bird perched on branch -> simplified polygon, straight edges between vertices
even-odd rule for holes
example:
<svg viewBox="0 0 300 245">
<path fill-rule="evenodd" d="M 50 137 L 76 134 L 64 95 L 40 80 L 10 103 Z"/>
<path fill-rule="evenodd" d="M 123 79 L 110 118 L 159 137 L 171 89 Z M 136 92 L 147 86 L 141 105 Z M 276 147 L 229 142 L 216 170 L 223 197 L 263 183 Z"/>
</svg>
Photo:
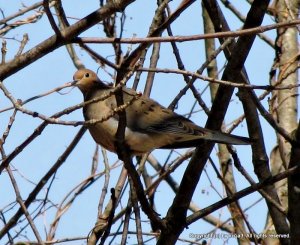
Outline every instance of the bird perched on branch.
<svg viewBox="0 0 300 245">
<path fill-rule="evenodd" d="M 77 86 L 83 94 L 85 102 L 92 100 L 97 102 L 87 104 L 83 109 L 84 119 L 92 123 L 87 125 L 90 132 L 95 141 L 109 151 L 116 152 L 116 135 L 119 119 L 118 111 L 125 110 L 126 114 L 126 126 L 124 139 L 126 145 L 130 150 L 131 155 L 139 155 L 157 149 L 168 149 L 194 147 L 198 146 L 201 141 L 206 140 L 219 143 L 243 145 L 250 143 L 248 138 L 226 134 L 218 131 L 209 130 L 196 125 L 191 120 L 187 119 L 164 107 L 155 101 L 147 97 L 138 94 L 135 90 L 123 87 L 122 90 L 124 105 L 118 108 L 115 95 L 115 88 L 102 82 L 93 71 L 86 69 L 80 69 L 73 76 L 75 86 Z"/>
</svg>

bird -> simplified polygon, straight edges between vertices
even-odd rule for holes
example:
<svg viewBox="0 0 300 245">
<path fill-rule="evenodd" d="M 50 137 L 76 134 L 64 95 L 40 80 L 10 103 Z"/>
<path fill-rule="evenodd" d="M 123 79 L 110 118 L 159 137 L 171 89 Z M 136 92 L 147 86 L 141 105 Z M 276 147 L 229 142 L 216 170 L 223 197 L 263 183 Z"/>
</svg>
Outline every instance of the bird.
<svg viewBox="0 0 300 245">
<path fill-rule="evenodd" d="M 152 99 L 138 93 L 134 90 L 123 86 L 122 89 L 123 100 L 126 105 L 125 109 L 126 117 L 126 125 L 124 137 L 124 141 L 131 155 L 141 155 L 156 149 L 171 149 L 196 147 L 204 140 L 211 141 L 217 143 L 240 145 L 245 145 L 250 144 L 249 138 L 233 135 L 200 127 L 190 120 L 161 105 Z M 85 121 L 94 120 L 95 123 L 88 124 L 88 129 L 95 142 L 99 144 L 109 151 L 117 153 L 116 142 L 116 135 L 119 119 L 119 115 L 115 112 L 117 105 L 114 87 L 103 82 L 99 79 L 96 73 L 88 69 L 78 69 L 73 76 L 73 84 L 82 92 L 85 102 L 97 98 L 105 98 L 94 103 L 86 104 L 83 108 L 83 113 Z"/>
</svg>

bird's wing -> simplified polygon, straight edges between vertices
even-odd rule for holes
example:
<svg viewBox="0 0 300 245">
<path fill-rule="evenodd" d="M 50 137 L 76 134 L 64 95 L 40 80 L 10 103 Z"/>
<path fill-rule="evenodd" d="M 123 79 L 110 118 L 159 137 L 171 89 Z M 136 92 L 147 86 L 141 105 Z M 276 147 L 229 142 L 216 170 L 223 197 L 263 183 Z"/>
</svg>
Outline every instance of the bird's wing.
<svg viewBox="0 0 300 245">
<path fill-rule="evenodd" d="M 206 129 L 200 127 L 196 125 L 191 121 L 183 117 L 164 107 L 152 99 L 142 96 L 137 99 L 126 109 L 127 119 L 127 126 L 133 130 L 145 133 L 160 134 L 165 134 L 174 135 L 178 141 L 180 137 L 183 140 L 188 140 L 197 138 L 201 137 L 205 137 L 206 133 Z M 131 99 L 136 95 L 135 91 L 127 88 L 124 92 L 124 101 L 127 102 Z"/>
<path fill-rule="evenodd" d="M 152 132 L 155 133 L 164 133 L 180 135 L 185 135 L 183 136 L 188 137 L 190 136 L 192 138 L 196 136 L 197 138 L 203 136 L 205 136 L 205 129 L 199 127 L 189 120 L 185 118 L 174 113 L 166 117 L 162 118 L 164 119 L 156 123 L 148 126 L 147 130 Z"/>
<path fill-rule="evenodd" d="M 155 101 L 145 96 L 141 96 L 132 103 L 132 104 L 127 107 L 126 112 L 128 114 L 127 119 L 127 125 L 136 129 L 146 131 L 153 133 L 165 133 L 196 136 L 201 136 L 205 135 L 205 129 L 198 126 L 188 119 L 182 116 L 177 114 L 171 110 L 166 108 Z M 125 103 L 132 99 L 137 94 L 134 90 L 125 88 L 123 94 Z"/>
<path fill-rule="evenodd" d="M 185 147 L 185 145 L 196 146 L 195 141 L 198 141 L 202 139 L 221 143 L 238 144 L 249 144 L 249 140 L 247 138 L 226 134 L 224 133 L 203 128 L 195 124 L 188 119 L 164 107 L 155 101 L 147 97 L 143 96 L 133 99 L 136 93 L 133 89 L 123 88 L 123 98 L 125 103 L 132 100 L 132 102 L 126 109 L 126 120 L 127 126 L 133 131 L 146 134 L 152 134 L 159 138 L 167 138 L 171 148 L 173 142 L 177 144 L 177 147 Z M 117 113 L 113 117 L 118 118 Z"/>
<path fill-rule="evenodd" d="M 172 117 L 175 113 L 168 109 L 164 107 L 155 101 L 147 97 L 143 96 L 136 96 L 137 94 L 133 89 L 123 88 L 123 97 L 124 103 L 131 103 L 126 108 L 126 119 L 127 127 L 134 131 L 143 132 L 147 132 L 149 127 L 149 133 L 150 131 L 150 127 L 154 125 L 159 125 L 163 123 L 167 118 Z M 106 100 L 107 106 L 114 107 L 118 107 L 116 106 L 115 97 L 110 99 Z M 118 113 L 113 116 L 118 120 Z"/>
</svg>

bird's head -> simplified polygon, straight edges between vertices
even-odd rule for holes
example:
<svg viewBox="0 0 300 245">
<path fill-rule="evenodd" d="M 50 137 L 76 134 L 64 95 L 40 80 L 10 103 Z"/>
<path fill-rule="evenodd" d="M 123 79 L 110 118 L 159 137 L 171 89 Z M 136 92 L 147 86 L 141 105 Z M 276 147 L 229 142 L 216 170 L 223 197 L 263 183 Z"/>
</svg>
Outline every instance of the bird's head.
<svg viewBox="0 0 300 245">
<path fill-rule="evenodd" d="M 84 95 L 86 93 L 95 87 L 102 83 L 98 77 L 96 73 L 88 69 L 81 69 L 77 71 L 76 71 L 74 75 L 73 76 L 73 85 L 78 87 Z"/>
</svg>

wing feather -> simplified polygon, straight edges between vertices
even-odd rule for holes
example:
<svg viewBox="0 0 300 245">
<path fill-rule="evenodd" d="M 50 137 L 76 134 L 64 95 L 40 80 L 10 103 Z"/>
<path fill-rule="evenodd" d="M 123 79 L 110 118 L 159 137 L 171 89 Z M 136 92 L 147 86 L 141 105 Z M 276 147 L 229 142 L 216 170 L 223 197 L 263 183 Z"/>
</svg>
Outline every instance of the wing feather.
<svg viewBox="0 0 300 245">
<path fill-rule="evenodd" d="M 249 144 L 249 140 L 246 138 L 228 134 L 203 128 L 195 124 L 190 120 L 162 106 L 155 101 L 144 96 L 141 96 L 130 104 L 126 109 L 126 122 L 131 131 L 151 135 L 159 141 L 167 142 L 166 147 L 178 146 L 177 147 L 193 146 L 197 145 L 197 141 L 202 140 L 209 140 L 221 143 L 238 144 Z M 133 99 L 136 94 L 135 90 L 124 88 L 123 98 L 125 103 Z M 109 100 L 112 104 L 111 99 L 115 102 L 115 98 L 111 98 Z M 114 116 L 118 121 L 118 115 L 116 114 Z"/>
</svg>

